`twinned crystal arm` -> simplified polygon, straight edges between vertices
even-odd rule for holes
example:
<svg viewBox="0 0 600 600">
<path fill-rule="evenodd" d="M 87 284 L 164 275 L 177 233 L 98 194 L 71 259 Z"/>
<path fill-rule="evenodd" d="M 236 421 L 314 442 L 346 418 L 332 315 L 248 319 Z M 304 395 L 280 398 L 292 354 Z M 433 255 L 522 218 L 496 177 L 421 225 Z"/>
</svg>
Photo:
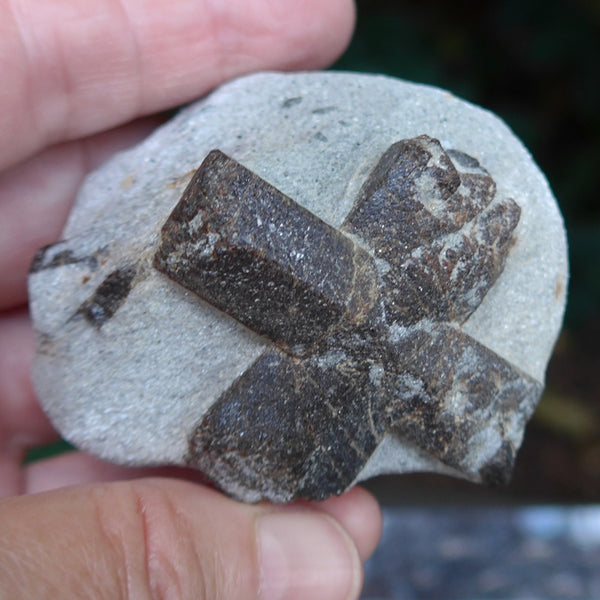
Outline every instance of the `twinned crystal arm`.
<svg viewBox="0 0 600 600">
<path fill-rule="evenodd" d="M 519 222 L 520 208 L 512 199 L 491 204 L 496 192 L 495 182 L 476 160 L 460 152 L 445 152 L 438 141 L 426 135 L 396 143 L 384 154 L 365 183 L 342 229 L 361 237 L 377 257 L 384 260 L 390 266 L 383 276 L 386 308 L 390 318 L 408 325 L 426 318 L 437 321 L 464 322 L 479 305 L 502 271 L 509 251 L 514 242 L 513 232 Z"/>
<path fill-rule="evenodd" d="M 281 502 L 297 497 L 324 499 L 334 494 L 341 494 L 354 480 L 384 435 L 384 422 L 374 423 L 375 407 L 383 404 L 378 400 L 379 389 L 370 376 L 368 363 L 357 364 L 347 360 L 345 366 L 338 358 L 328 361 L 326 356 L 305 360 L 298 360 L 280 351 L 267 351 L 214 403 L 194 430 L 190 441 L 188 461 L 235 495 L 243 487 L 245 497 L 253 495 L 256 500 L 263 498 Z"/>
<path fill-rule="evenodd" d="M 218 150 L 214 150 L 203 161 L 162 230 L 162 241 L 154 260 L 156 268 L 255 331 L 295 354 L 303 354 L 343 320 L 352 323 L 361 321 L 377 294 L 375 269 L 371 256 L 346 236 L 323 221 L 247 169 Z"/>
<path fill-rule="evenodd" d="M 473 158 L 461 153 L 445 151 L 439 141 L 425 135 L 403 140 L 394 144 L 384 153 L 363 185 L 355 203 L 345 220 L 343 228 L 355 232 L 370 243 L 378 258 L 384 258 L 392 264 L 400 264 L 410 252 L 430 243 L 440 237 L 458 231 L 484 209 L 494 198 L 496 186 L 492 178 Z"/>
<path fill-rule="evenodd" d="M 386 399 L 379 419 L 385 422 L 385 430 L 399 434 L 448 465 L 460 471 L 476 470 L 480 480 L 493 484 L 506 483 L 510 476 L 516 452 L 521 439 L 514 439 L 515 415 L 521 415 L 520 419 L 529 418 L 542 391 L 542 385 L 452 324 L 441 323 L 434 326 L 424 323 L 408 328 L 404 331 L 392 330 L 392 338 L 385 354 L 385 375 L 381 385 Z M 494 446 L 494 440 L 498 451 L 478 464 L 483 446 Z"/>
</svg>

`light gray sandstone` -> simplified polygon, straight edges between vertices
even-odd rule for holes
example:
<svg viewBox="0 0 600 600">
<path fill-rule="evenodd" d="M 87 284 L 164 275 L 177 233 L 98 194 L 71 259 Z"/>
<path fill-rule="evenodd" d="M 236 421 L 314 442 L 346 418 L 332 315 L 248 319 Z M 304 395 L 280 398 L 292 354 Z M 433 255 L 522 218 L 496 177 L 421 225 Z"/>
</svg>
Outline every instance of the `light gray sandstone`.
<svg viewBox="0 0 600 600">
<path fill-rule="evenodd" d="M 460 326 L 462 332 L 540 385 L 563 317 L 567 280 L 566 240 L 562 220 L 546 180 L 518 139 L 499 118 L 442 90 L 380 76 L 327 72 L 291 74 L 265 73 L 244 77 L 229 83 L 184 110 L 137 147 L 116 156 L 85 180 L 59 243 L 37 256 L 29 282 L 31 312 L 38 341 L 33 378 L 42 405 L 61 434 L 75 445 L 112 462 L 133 465 L 188 464 L 190 437 L 209 409 L 271 346 L 271 342 L 154 269 L 153 260 L 161 241 L 161 230 L 196 170 L 212 149 L 218 148 L 334 228 L 342 228 L 366 179 L 388 148 L 397 141 L 424 135 L 437 139 L 446 150 L 455 149 L 474 157 L 497 183 L 496 200 L 514 199 L 521 211 L 503 271 L 473 313 Z M 355 479 L 359 481 L 384 472 L 437 471 L 481 481 L 483 468 L 507 440 L 518 449 L 525 424 L 536 403 L 531 399 L 499 423 L 500 415 L 488 414 L 490 426 L 482 426 L 470 439 L 460 465 L 445 461 L 401 435 L 387 433 Z M 96 327 L 80 315 L 95 308 L 89 302 L 108 276 L 135 264 L 125 300 Z M 291 499 L 293 494 L 239 485 L 227 478 L 216 482 L 233 495 L 252 502 L 263 496 L 280 502 Z M 380 366 L 371 365 L 372 382 L 381 378 Z M 452 399 L 459 404 L 466 400 L 456 392 Z"/>
</svg>

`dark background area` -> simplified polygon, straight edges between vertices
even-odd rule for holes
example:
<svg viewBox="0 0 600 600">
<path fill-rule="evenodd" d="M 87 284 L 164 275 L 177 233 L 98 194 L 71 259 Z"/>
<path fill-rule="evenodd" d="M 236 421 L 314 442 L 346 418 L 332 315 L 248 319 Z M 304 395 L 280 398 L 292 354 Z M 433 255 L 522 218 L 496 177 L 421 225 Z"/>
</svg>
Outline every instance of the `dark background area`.
<svg viewBox="0 0 600 600">
<path fill-rule="evenodd" d="M 600 2 L 596 0 L 514 0 L 491 2 L 428 0 L 359 0 L 357 29 L 352 44 L 333 69 L 385 74 L 449 89 L 454 94 L 499 114 L 523 141 L 547 176 L 562 209 L 569 239 L 571 277 L 565 326 L 548 369 L 547 387 L 541 403 L 527 430 L 512 483 L 508 488 L 493 490 L 437 476 L 416 475 L 375 479 L 370 486 L 385 503 L 436 501 L 600 502 L 600 52 Z"/>
</svg>

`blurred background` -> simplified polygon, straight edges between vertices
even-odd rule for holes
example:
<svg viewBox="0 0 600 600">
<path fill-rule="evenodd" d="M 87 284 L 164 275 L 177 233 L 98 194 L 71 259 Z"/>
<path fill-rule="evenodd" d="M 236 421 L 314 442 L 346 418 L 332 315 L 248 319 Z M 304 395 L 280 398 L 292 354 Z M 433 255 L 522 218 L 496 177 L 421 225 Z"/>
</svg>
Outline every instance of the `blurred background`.
<svg viewBox="0 0 600 600">
<path fill-rule="evenodd" d="M 565 325 L 548 369 L 547 387 L 542 401 L 528 429 L 518 458 L 513 481 L 506 489 L 490 489 L 442 477 L 418 475 L 377 478 L 369 486 L 385 504 L 446 501 L 586 503 L 600 501 L 600 2 L 596 0 L 511 0 L 491 2 L 428 0 L 358 0 L 357 30 L 349 48 L 333 69 L 378 73 L 442 87 L 467 100 L 491 110 L 502 117 L 527 146 L 547 176 L 564 215 L 570 247 L 571 280 Z"/>
</svg>

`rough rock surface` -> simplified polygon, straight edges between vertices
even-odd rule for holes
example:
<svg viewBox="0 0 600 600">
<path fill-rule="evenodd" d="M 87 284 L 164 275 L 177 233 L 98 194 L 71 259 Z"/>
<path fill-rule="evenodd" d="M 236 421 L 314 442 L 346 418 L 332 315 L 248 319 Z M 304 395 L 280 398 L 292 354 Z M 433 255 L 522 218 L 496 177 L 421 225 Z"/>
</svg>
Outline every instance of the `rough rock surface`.
<svg viewBox="0 0 600 600">
<path fill-rule="evenodd" d="M 304 74 L 259 74 L 235 80 L 185 110 L 134 149 L 118 155 L 86 180 L 59 243 L 38 252 L 30 278 L 31 309 L 38 340 L 33 379 L 44 408 L 62 434 L 76 445 L 109 460 L 125 464 L 194 464 L 240 499 L 288 501 L 297 495 L 319 499 L 379 473 L 434 470 L 482 481 L 500 481 L 508 476 L 526 424 L 541 391 L 545 368 L 562 320 L 567 279 L 566 242 L 561 218 L 544 177 L 521 144 L 498 118 L 441 90 L 383 77 L 328 72 Z"/>
</svg>

